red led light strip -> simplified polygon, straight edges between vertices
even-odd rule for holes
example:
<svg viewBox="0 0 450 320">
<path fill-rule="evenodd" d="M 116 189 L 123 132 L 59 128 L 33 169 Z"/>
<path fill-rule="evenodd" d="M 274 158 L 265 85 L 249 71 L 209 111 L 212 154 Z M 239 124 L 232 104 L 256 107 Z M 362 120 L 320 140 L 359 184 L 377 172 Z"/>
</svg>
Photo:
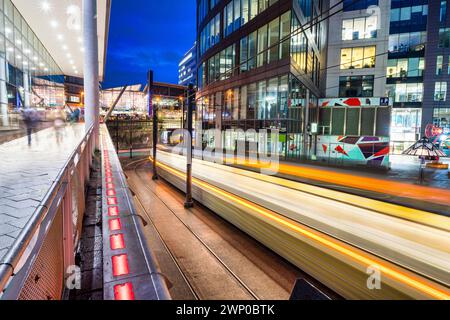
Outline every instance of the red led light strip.
<svg viewBox="0 0 450 320">
<path fill-rule="evenodd" d="M 123 234 L 117 234 L 115 235 L 111 235 L 110 238 L 110 242 L 111 250 L 120 250 L 125 249 L 125 242 Z"/>
<path fill-rule="evenodd" d="M 116 277 L 127 275 L 129 274 L 129 271 L 128 258 L 127 254 L 125 254 L 121 255 L 113 256 L 112 259 L 113 275 Z"/>
<path fill-rule="evenodd" d="M 108 208 L 108 217 L 117 217 L 119 214 L 119 210 L 117 206 L 118 202 L 116 196 L 116 192 L 115 188 L 112 169 L 108 152 L 105 147 L 104 152 L 104 164 L 105 172 L 106 192 Z M 110 243 L 111 250 L 121 250 L 126 249 L 124 235 L 122 234 L 111 234 L 111 232 L 117 231 L 122 229 L 121 221 L 120 218 L 109 219 Z M 123 276 L 129 274 L 128 257 L 126 253 L 121 255 L 112 256 L 112 270 L 115 277 Z M 114 285 L 114 300 L 135 300 L 133 286 L 131 282 L 128 282 L 123 284 Z M 105 139 L 103 139 L 104 144 L 106 145 Z"/>
<path fill-rule="evenodd" d="M 129 283 L 121 284 L 114 286 L 114 294 L 115 300 L 135 300 L 134 295 L 132 283 L 128 282 Z"/>
<path fill-rule="evenodd" d="M 115 218 L 117 219 L 113 219 L 109 220 L 109 227 L 110 231 L 116 231 L 121 230 L 122 226 L 121 227 L 121 222 L 120 218 Z"/>
</svg>

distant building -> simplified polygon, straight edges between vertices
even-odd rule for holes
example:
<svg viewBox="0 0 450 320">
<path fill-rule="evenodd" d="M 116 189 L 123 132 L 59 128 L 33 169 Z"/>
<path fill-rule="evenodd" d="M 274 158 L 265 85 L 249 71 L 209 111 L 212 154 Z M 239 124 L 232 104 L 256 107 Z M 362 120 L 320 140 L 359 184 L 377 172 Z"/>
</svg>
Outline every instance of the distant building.
<svg viewBox="0 0 450 320">
<path fill-rule="evenodd" d="M 197 49 L 196 42 L 193 47 L 183 56 L 183 58 L 179 64 L 179 84 L 185 86 L 189 85 L 191 83 L 196 84 L 196 74 L 197 61 L 196 47 Z"/>
<path fill-rule="evenodd" d="M 65 89 L 66 105 L 72 108 L 80 107 L 84 107 L 84 82 L 83 78 L 71 76 L 65 76 L 64 83 Z"/>
<path fill-rule="evenodd" d="M 158 105 L 160 111 L 175 112 L 181 113 L 183 98 L 185 95 L 186 87 L 174 84 L 163 83 L 155 82 L 154 85 L 152 95 L 152 101 L 153 105 Z M 116 105 L 113 114 L 129 113 L 140 114 L 149 114 L 148 95 L 148 87 L 140 84 L 129 85 Z M 123 86 L 101 90 L 100 101 L 102 110 L 105 112 L 113 105 L 123 88 Z"/>
</svg>

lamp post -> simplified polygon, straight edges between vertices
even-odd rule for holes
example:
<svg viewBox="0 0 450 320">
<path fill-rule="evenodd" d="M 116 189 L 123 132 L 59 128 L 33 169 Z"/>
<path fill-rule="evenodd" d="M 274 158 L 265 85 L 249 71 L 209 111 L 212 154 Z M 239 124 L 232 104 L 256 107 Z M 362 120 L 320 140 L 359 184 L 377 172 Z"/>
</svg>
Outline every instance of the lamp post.
<svg viewBox="0 0 450 320">
<path fill-rule="evenodd" d="M 152 180 L 156 180 L 158 179 L 157 170 L 157 153 L 158 133 L 158 127 L 157 129 L 158 121 L 157 116 L 158 106 L 160 102 L 160 98 L 158 96 L 156 99 L 156 103 L 153 108 L 153 173 Z"/>
<path fill-rule="evenodd" d="M 188 86 L 187 99 L 187 132 L 188 137 L 187 148 L 187 156 L 186 179 L 186 200 L 184 206 L 186 208 L 192 208 L 194 204 L 193 205 L 192 190 L 192 145 L 193 137 L 192 139 L 193 129 L 193 99 L 194 92 L 192 83 Z"/>
<path fill-rule="evenodd" d="M 184 97 L 182 96 L 180 96 L 179 99 L 182 109 L 181 125 L 181 129 L 184 129 L 185 125 L 185 117 L 184 119 L 185 113 L 185 108 Z"/>
</svg>

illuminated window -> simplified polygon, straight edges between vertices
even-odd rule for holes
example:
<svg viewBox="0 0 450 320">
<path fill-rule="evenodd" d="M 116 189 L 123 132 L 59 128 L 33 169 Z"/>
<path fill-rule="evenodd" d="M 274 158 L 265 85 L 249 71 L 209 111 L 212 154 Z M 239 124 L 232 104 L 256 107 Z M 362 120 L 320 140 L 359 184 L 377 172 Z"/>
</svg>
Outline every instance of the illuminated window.
<svg viewBox="0 0 450 320">
<path fill-rule="evenodd" d="M 367 47 L 361 47 L 347 48 L 341 49 L 341 69 L 353 69 L 370 68 L 374 68 L 376 59 L 375 55 L 376 55 L 376 46 L 369 46 Z"/>
<path fill-rule="evenodd" d="M 442 74 L 443 66 L 443 56 L 441 55 L 439 56 L 437 56 L 436 71 L 436 75 L 440 75 Z"/>
<path fill-rule="evenodd" d="M 343 20 L 342 27 L 342 40 L 349 40 L 368 39 L 377 37 L 377 26 L 378 20 L 376 15 L 372 16 L 360 18 L 350 19 Z"/>
<path fill-rule="evenodd" d="M 446 101 L 447 87 L 447 83 L 445 82 L 436 82 L 435 85 L 434 101 Z"/>
</svg>

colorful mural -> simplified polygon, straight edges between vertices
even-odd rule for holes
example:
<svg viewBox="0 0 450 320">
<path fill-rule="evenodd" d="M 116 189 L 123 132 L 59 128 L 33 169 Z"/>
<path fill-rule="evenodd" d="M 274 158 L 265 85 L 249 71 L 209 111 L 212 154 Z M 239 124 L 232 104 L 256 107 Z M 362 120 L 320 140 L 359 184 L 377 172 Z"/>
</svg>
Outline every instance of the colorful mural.
<svg viewBox="0 0 450 320">
<path fill-rule="evenodd" d="M 389 154 L 390 150 L 388 137 L 360 136 L 326 136 L 320 135 L 317 139 L 317 158 L 320 160 L 337 164 L 343 164 L 347 163 L 389 168 Z"/>
<path fill-rule="evenodd" d="M 319 101 L 319 107 L 357 107 L 384 106 L 388 106 L 390 102 L 388 98 L 382 97 L 380 98 L 343 98 L 321 99 Z"/>
</svg>

